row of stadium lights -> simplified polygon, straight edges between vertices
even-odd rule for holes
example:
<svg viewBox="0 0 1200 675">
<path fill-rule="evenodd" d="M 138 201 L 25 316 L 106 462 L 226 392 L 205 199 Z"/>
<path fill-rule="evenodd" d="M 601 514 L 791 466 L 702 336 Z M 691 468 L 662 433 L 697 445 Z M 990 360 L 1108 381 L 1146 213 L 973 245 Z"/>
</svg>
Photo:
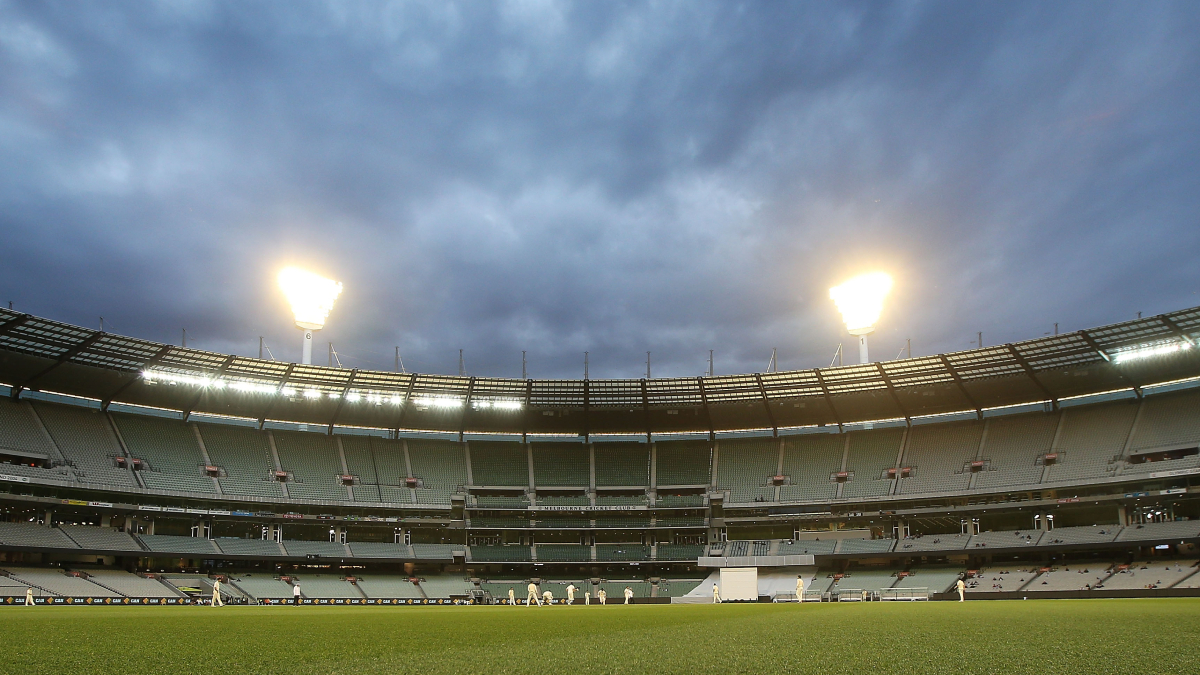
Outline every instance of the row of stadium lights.
<svg viewBox="0 0 1200 675">
<path fill-rule="evenodd" d="M 343 287 L 341 283 L 295 267 L 286 267 L 279 273 L 278 282 L 292 308 L 296 326 L 304 331 L 302 363 L 310 365 L 314 331 L 321 329 Z M 873 332 L 883 307 L 883 302 L 893 286 L 892 278 L 884 272 L 874 272 L 856 277 L 830 289 L 830 296 L 842 315 L 848 332 L 859 338 L 860 363 L 869 363 L 867 336 Z M 340 398 L 340 394 L 332 392 L 326 394 L 311 388 L 305 390 L 237 380 L 228 381 L 218 378 L 210 378 L 147 370 L 142 377 L 149 382 L 161 381 L 219 389 L 227 388 L 246 393 L 277 394 L 290 398 L 300 395 L 307 399 Z M 1169 354 L 1192 348 L 1192 341 L 1185 339 L 1178 342 L 1151 344 L 1114 353 L 1111 360 L 1117 364 Z M 404 398 L 394 395 L 353 392 L 345 393 L 345 401 L 353 403 L 364 400 L 375 405 L 386 403 L 401 405 Z M 418 407 L 461 408 L 464 399 L 442 396 L 423 396 L 412 400 Z M 523 406 L 520 401 L 501 399 L 472 400 L 472 407 L 478 409 L 520 410 Z"/>
<path fill-rule="evenodd" d="M 190 385 L 217 390 L 229 389 L 243 393 L 276 394 L 289 398 L 300 397 L 311 400 L 318 400 L 324 398 L 335 399 L 342 398 L 341 394 L 334 392 L 323 393 L 319 390 L 311 388 L 301 390 L 289 387 L 280 387 L 263 383 L 186 375 L 162 371 L 146 370 L 142 372 L 143 380 L 151 384 L 159 382 Z M 376 405 L 390 404 L 398 406 L 404 404 L 404 398 L 395 394 L 383 395 L 377 393 L 350 391 L 343 398 L 350 403 L 365 402 Z M 412 399 L 412 403 L 419 407 L 446 408 L 461 408 L 464 402 L 461 398 L 442 396 L 421 396 Z M 508 399 L 472 399 L 472 407 L 476 409 L 519 410 L 524 406 L 520 401 Z"/>
</svg>

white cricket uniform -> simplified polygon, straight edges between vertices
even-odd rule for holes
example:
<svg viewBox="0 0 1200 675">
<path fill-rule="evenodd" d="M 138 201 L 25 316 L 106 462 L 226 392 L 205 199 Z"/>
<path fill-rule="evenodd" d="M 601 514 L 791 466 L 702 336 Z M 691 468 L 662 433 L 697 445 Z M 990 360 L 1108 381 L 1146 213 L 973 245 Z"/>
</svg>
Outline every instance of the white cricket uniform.
<svg viewBox="0 0 1200 675">
<path fill-rule="evenodd" d="M 589 591 L 590 592 L 585 592 L 585 605 L 586 605 L 590 606 L 591 592 Z"/>
<path fill-rule="evenodd" d="M 713 595 L 714 601 L 713 599 L 714 604 L 720 603 L 721 601 L 719 589 L 719 585 L 714 583 L 713 590 Z"/>
<path fill-rule="evenodd" d="M 542 601 L 538 595 L 536 584 L 530 583 L 527 588 L 528 592 L 527 601 L 526 603 L 527 607 L 532 606 L 535 602 L 540 606 Z"/>
<path fill-rule="evenodd" d="M 627 587 L 624 590 L 624 604 L 628 605 L 634 594 L 631 588 Z"/>
<path fill-rule="evenodd" d="M 602 589 L 597 592 L 597 597 L 601 605 L 606 605 L 606 599 L 607 595 L 605 590 Z"/>
<path fill-rule="evenodd" d="M 32 587 L 27 587 L 25 602 L 25 606 L 35 606 L 34 599 L 33 591 Z"/>
<path fill-rule="evenodd" d="M 803 602 L 804 585 L 804 581 L 802 577 L 798 577 L 796 587 L 796 594 L 798 602 Z"/>
<path fill-rule="evenodd" d="M 576 587 L 572 584 L 566 588 L 567 596 L 567 604 L 570 605 L 574 603 Z"/>
<path fill-rule="evenodd" d="M 212 601 L 211 602 L 212 606 L 223 606 L 223 602 L 221 598 L 220 589 L 220 580 L 216 579 L 214 582 L 213 587 Z"/>
<path fill-rule="evenodd" d="M 511 587 L 508 591 L 509 606 L 516 606 L 515 599 L 515 591 Z"/>
<path fill-rule="evenodd" d="M 959 579 L 956 584 L 957 592 L 959 596 L 959 601 L 962 602 L 965 600 L 965 584 L 963 580 Z"/>
<path fill-rule="evenodd" d="M 553 593 L 549 590 L 543 591 L 543 598 L 546 606 L 551 606 L 553 599 Z"/>
</svg>

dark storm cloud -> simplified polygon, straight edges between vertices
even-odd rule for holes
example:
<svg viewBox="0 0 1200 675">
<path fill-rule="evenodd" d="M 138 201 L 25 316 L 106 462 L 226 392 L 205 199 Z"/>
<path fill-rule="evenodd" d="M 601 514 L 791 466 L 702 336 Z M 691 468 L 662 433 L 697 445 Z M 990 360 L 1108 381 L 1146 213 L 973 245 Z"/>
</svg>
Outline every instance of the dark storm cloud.
<svg viewBox="0 0 1200 675">
<path fill-rule="evenodd" d="M 1193 3 L 578 3 L 518 0 L 496 3 L 0 3 L 0 290 L 24 311 L 93 326 L 101 315 L 118 332 L 175 342 L 186 325 L 192 345 L 254 355 L 261 334 L 279 358 L 296 359 L 299 340 L 272 280 L 281 264 L 299 263 L 343 280 L 347 289 L 320 338 L 335 343 L 347 366 L 390 368 L 398 344 L 410 370 L 455 372 L 460 347 L 473 374 L 516 376 L 526 349 L 532 377 L 578 376 L 587 350 L 593 377 L 639 376 L 651 350 L 655 375 L 698 375 L 715 348 L 718 372 L 762 370 L 775 346 L 783 368 L 826 365 L 843 336 L 826 288 L 851 273 L 877 267 L 893 272 L 898 285 L 872 344 L 874 358 L 892 358 L 911 336 L 916 354 L 966 348 L 980 330 L 989 344 L 1069 330 L 1198 304 L 1197 250 L 1200 12 Z"/>
</svg>

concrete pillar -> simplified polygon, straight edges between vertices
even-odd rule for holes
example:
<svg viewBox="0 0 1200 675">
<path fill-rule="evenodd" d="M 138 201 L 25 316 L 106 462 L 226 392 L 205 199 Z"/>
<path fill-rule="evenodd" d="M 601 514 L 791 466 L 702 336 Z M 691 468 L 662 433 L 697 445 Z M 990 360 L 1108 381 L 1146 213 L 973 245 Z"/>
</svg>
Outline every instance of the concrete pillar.
<svg viewBox="0 0 1200 675">
<path fill-rule="evenodd" d="M 1126 505 L 1120 504 L 1117 509 L 1118 513 L 1118 524 L 1123 527 L 1129 524 Z"/>
</svg>

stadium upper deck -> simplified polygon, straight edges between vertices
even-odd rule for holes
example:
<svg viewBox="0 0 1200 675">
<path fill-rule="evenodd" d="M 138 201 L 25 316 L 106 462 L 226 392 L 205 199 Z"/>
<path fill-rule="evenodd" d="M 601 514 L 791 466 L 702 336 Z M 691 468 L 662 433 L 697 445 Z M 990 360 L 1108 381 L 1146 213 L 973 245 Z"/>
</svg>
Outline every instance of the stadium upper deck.
<svg viewBox="0 0 1200 675">
<path fill-rule="evenodd" d="M 399 373 L 303 365 L 207 352 L 112 334 L 0 309 L 0 381 L 11 385 L 14 398 L 24 390 L 44 390 L 114 402 L 201 413 L 310 424 L 467 433 L 642 434 L 770 429 L 917 417 L 1038 402 L 1056 403 L 1061 399 L 1200 376 L 1200 350 L 1191 349 L 1200 333 L 1200 307 L 1097 328 L 962 352 L 845 367 L 710 377 L 612 380 L 530 380 Z"/>
</svg>

